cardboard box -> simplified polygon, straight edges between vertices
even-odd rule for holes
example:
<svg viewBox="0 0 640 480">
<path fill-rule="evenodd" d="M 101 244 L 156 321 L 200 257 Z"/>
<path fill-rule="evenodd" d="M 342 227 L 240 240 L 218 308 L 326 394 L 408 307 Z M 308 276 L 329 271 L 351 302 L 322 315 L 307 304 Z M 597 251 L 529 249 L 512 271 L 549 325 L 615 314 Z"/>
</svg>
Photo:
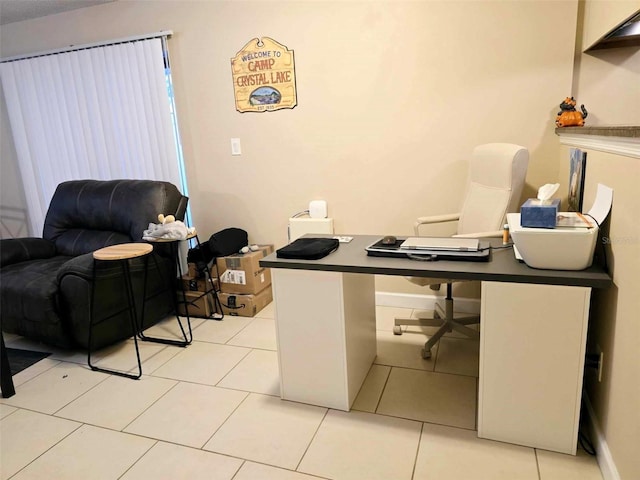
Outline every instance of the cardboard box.
<svg viewBox="0 0 640 480">
<path fill-rule="evenodd" d="M 560 203 L 560 199 L 554 199 L 543 202 L 537 199 L 528 199 L 521 207 L 521 227 L 546 228 L 555 228 L 556 226 L 558 212 Z"/>
<path fill-rule="evenodd" d="M 192 291 L 203 292 L 208 291 L 213 289 L 217 291 L 218 289 L 218 282 L 217 278 L 213 277 L 210 282 L 205 278 L 197 278 L 186 274 L 182 276 L 182 281 L 183 287 L 185 291 Z"/>
<path fill-rule="evenodd" d="M 198 271 L 195 263 L 188 263 L 188 270 L 187 275 L 194 278 L 197 278 L 199 273 Z"/>
<path fill-rule="evenodd" d="M 219 298 L 222 305 L 222 310 L 225 315 L 235 316 L 252 317 L 254 316 L 267 305 L 273 301 L 272 290 L 270 285 L 257 294 L 238 294 L 220 293 Z"/>
<path fill-rule="evenodd" d="M 210 267 L 210 275 L 212 279 L 218 279 L 219 276 L 217 266 L 215 262 L 213 262 L 213 263 Z"/>
<path fill-rule="evenodd" d="M 254 251 L 244 254 L 236 254 L 218 258 L 217 263 L 218 271 L 220 275 L 220 289 L 223 293 L 240 294 L 256 294 L 271 285 L 271 276 L 270 269 L 261 268 L 258 261 L 274 251 L 273 245 L 261 245 L 259 251 Z"/>
<path fill-rule="evenodd" d="M 186 300 L 186 306 L 190 317 L 210 318 L 214 313 L 216 313 L 214 300 L 212 294 L 204 294 L 200 292 L 185 292 L 184 301 L 182 296 L 182 292 L 177 292 L 178 310 L 178 314 L 182 316 L 186 316 L 185 305 Z"/>
</svg>

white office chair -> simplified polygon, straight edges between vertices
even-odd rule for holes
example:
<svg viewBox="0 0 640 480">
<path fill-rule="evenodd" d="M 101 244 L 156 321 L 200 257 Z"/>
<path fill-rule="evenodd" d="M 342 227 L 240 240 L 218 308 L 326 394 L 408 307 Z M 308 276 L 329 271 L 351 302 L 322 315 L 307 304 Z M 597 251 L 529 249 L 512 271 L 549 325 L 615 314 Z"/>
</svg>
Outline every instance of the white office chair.
<svg viewBox="0 0 640 480">
<path fill-rule="evenodd" d="M 458 221 L 456 237 L 484 238 L 501 237 L 506 214 L 518 210 L 528 165 L 529 151 L 521 146 L 502 143 L 493 143 L 479 146 L 475 148 L 470 162 L 466 193 L 463 205 L 459 213 L 418 218 L 414 225 L 415 236 L 420 236 L 421 226 L 454 221 Z M 452 282 L 461 280 L 453 280 L 418 277 L 406 277 L 412 283 L 422 286 L 429 285 L 431 289 L 438 291 L 441 283 L 447 283 L 447 292 L 443 306 L 438 300 L 432 317 L 426 317 L 420 312 L 416 318 L 396 318 L 393 332 L 397 335 L 402 335 L 402 325 L 421 326 L 440 326 L 436 333 L 429 338 L 422 351 L 423 358 L 431 358 L 431 349 L 444 334 L 455 329 L 467 336 L 478 338 L 479 332 L 466 326 L 479 322 L 479 315 L 454 315 L 452 292 Z"/>
</svg>

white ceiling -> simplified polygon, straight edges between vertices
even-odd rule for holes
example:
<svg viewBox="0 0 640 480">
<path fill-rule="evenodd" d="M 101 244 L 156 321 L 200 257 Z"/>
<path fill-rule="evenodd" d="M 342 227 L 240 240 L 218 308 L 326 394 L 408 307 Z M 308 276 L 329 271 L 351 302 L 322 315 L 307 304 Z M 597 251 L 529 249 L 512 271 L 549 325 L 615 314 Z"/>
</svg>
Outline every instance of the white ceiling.
<svg viewBox="0 0 640 480">
<path fill-rule="evenodd" d="M 0 25 L 51 15 L 77 9 L 110 2 L 116 0 L 0 0 Z"/>
</svg>

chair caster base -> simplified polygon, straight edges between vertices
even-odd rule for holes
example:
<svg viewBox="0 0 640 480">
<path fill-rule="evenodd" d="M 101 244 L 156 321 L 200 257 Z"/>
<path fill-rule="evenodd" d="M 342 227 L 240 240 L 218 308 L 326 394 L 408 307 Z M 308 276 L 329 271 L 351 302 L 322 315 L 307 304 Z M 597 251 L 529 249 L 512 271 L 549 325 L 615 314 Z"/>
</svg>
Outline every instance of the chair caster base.
<svg viewBox="0 0 640 480">
<path fill-rule="evenodd" d="M 430 359 L 431 357 L 431 350 L 428 350 L 424 348 L 422 349 L 421 350 L 421 354 L 423 359 Z"/>
<path fill-rule="evenodd" d="M 402 335 L 402 330 L 401 326 L 395 326 L 394 325 L 393 330 L 394 335 Z"/>
</svg>

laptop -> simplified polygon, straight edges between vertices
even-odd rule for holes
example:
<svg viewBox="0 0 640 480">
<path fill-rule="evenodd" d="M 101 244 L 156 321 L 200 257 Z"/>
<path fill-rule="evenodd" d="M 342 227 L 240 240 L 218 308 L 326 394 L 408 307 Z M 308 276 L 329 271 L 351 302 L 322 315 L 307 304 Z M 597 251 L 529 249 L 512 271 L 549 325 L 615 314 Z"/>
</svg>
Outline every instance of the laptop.
<svg viewBox="0 0 640 480">
<path fill-rule="evenodd" d="M 381 239 L 366 247 L 367 255 L 377 257 L 390 257 L 429 260 L 449 260 L 472 261 L 488 261 L 490 257 L 490 253 L 491 249 L 488 241 L 481 241 L 474 239 L 478 244 L 475 250 L 456 250 L 417 248 L 400 248 L 407 238 L 398 238 L 395 244 L 392 245 L 384 244 Z M 462 240 L 471 240 L 469 239 L 459 239 Z M 468 244 L 467 247 L 473 244 Z"/>
<path fill-rule="evenodd" d="M 400 249 L 417 250 L 441 251 L 472 252 L 478 251 L 480 246 L 480 240 L 473 238 L 437 237 L 409 237 L 400 245 Z"/>
</svg>

